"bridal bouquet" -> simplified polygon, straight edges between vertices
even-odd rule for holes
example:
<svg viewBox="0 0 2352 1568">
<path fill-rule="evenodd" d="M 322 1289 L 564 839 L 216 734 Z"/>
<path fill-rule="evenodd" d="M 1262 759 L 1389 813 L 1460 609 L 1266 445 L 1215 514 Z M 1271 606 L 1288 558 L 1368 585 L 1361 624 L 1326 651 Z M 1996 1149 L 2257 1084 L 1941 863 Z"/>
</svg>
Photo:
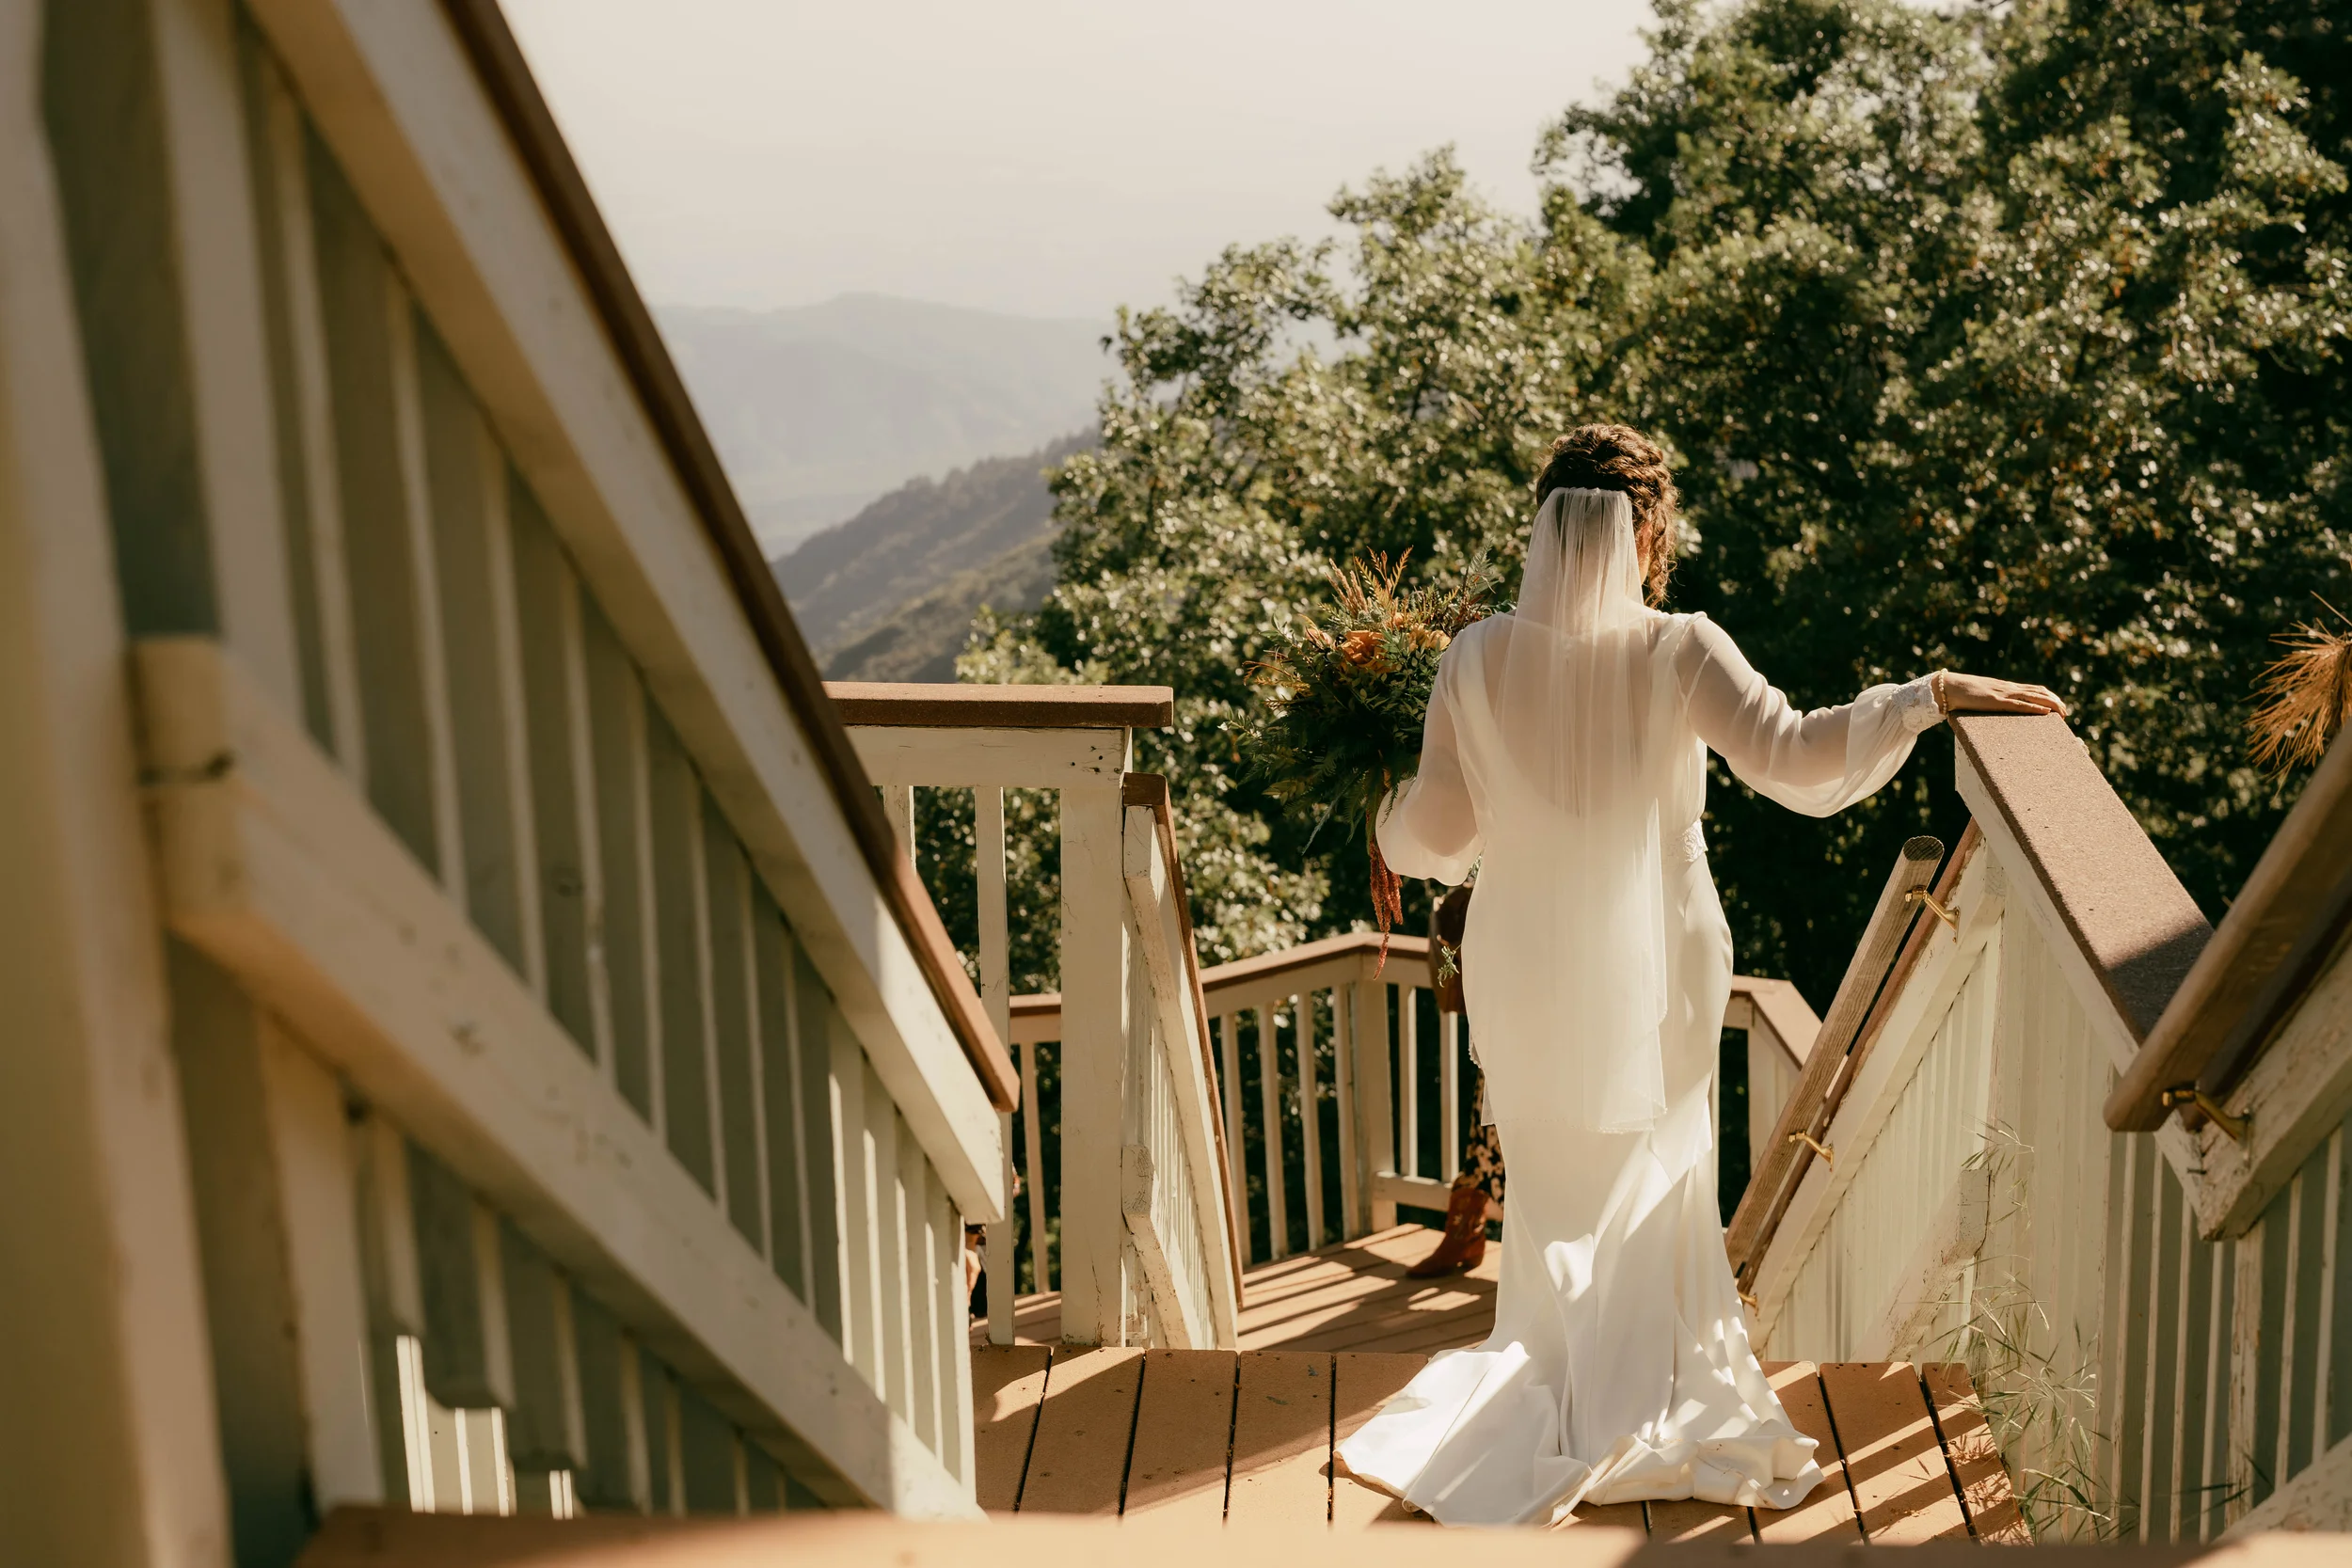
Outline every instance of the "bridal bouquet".
<svg viewBox="0 0 2352 1568">
<path fill-rule="evenodd" d="M 1392 562 L 1378 552 L 1330 572 L 1333 603 L 1318 612 L 1301 617 L 1247 673 L 1263 701 L 1260 714 L 1234 727 L 1253 772 L 1278 800 L 1313 815 L 1316 834 L 1336 816 L 1346 827 L 1360 827 L 1368 846 L 1375 912 L 1384 939 L 1401 919 L 1401 884 L 1381 855 L 1375 831 L 1377 812 L 1391 792 L 1411 777 L 1418 764 L 1424 717 L 1441 656 L 1456 632 L 1490 612 L 1489 596 L 1499 581 L 1481 554 L 1453 585 L 1403 586 L 1408 551 Z"/>
</svg>

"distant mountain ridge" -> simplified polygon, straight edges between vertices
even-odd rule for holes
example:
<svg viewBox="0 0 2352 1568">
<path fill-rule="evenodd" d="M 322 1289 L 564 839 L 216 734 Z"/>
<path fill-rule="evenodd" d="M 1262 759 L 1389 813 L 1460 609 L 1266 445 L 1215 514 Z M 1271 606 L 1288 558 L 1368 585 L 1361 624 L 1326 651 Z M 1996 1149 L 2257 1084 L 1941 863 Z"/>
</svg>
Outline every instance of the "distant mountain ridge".
<svg viewBox="0 0 2352 1568">
<path fill-rule="evenodd" d="M 1100 346 L 1109 324 L 1086 320 L 1025 318 L 870 294 L 850 294 L 815 306 L 763 311 L 701 307 L 663 307 L 655 311 L 661 330 L 755 531 L 771 557 L 846 517 L 916 474 L 938 474 L 1008 452 L 1027 451 L 1088 421 L 1110 363 Z"/>
<path fill-rule="evenodd" d="M 983 605 L 1008 611 L 1033 609 L 1052 587 L 1053 501 L 1044 481 L 1045 470 L 1093 443 L 1088 432 L 1066 436 L 1021 456 L 986 458 L 937 480 L 917 479 L 883 496 L 848 521 L 816 534 L 771 565 L 798 623 L 832 679 L 949 680 L 974 613 Z"/>
</svg>

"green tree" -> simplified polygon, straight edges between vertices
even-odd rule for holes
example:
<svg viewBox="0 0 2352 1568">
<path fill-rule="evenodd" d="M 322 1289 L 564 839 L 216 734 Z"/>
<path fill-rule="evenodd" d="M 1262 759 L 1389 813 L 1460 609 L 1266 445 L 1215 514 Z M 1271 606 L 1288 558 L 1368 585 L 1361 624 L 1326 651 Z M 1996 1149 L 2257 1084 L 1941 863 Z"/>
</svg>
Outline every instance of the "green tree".
<svg viewBox="0 0 2352 1568">
<path fill-rule="evenodd" d="M 1692 531 L 1672 606 L 1712 613 L 1803 706 L 1943 664 L 2048 680 L 2076 705 L 2078 731 L 2201 900 L 2217 909 L 2239 881 L 2284 801 L 2245 765 L 2238 731 L 2268 638 L 2346 576 L 2344 338 L 2351 328 L 2342 87 L 2352 5 L 2042 4 L 1938 15 L 1890 0 L 1752 0 L 1721 11 L 1663 0 L 1649 59 L 1608 103 L 1565 115 L 1537 152 L 1549 180 L 1539 218 L 1520 221 L 1482 205 L 1444 152 L 1336 199 L 1349 245 L 1230 249 L 1170 309 L 1120 315 L 1100 447 L 1060 469 L 1057 591 L 1033 615 L 982 622 L 960 668 L 966 679 L 1157 681 L 1178 690 L 1179 725 L 1138 748 L 1176 786 L 1203 949 L 1213 962 L 1345 927 L 1367 916 L 1360 846 L 1308 837 L 1247 782 L 1225 724 L 1250 700 L 1241 673 L 1276 627 L 1317 596 L 1326 565 L 1367 549 L 1411 550 L 1421 570 L 1449 574 L 1481 546 L 1513 566 L 1543 451 L 1559 429 L 1596 417 L 1643 425 L 1677 448 Z M 1709 825 L 1743 968 L 1788 974 L 1825 1003 L 1896 840 L 1923 827 L 1954 835 L 1949 744 L 1938 732 L 1900 782 L 1862 809 L 1820 825 L 1794 819 L 1719 778 Z"/>
</svg>

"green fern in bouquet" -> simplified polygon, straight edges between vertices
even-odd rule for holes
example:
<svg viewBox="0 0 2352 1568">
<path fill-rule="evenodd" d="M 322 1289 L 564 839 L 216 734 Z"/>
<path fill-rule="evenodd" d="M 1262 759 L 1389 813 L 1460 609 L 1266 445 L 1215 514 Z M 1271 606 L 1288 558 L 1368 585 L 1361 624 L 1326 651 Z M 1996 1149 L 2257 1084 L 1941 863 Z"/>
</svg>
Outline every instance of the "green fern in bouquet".
<svg viewBox="0 0 2352 1568">
<path fill-rule="evenodd" d="M 1347 830 L 1360 830 L 1368 846 L 1375 912 L 1384 939 L 1401 918 L 1401 885 L 1381 856 L 1375 832 L 1375 814 L 1390 792 L 1411 778 L 1418 765 L 1424 717 L 1440 659 L 1455 634 L 1490 612 L 1489 597 L 1499 581 L 1481 553 L 1452 584 L 1404 585 L 1408 551 L 1392 561 L 1378 552 L 1330 571 L 1331 605 L 1300 618 L 1247 674 L 1262 699 L 1258 714 L 1233 727 L 1256 777 L 1275 799 L 1313 817 L 1315 834 L 1336 817 Z"/>
</svg>

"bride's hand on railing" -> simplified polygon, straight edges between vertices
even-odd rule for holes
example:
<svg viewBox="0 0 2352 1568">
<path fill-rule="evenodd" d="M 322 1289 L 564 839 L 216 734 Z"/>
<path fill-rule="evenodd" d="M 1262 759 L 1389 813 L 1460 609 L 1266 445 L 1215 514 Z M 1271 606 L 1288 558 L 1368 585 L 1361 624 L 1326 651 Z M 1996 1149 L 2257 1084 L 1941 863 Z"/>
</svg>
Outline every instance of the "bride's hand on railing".
<svg viewBox="0 0 2352 1568">
<path fill-rule="evenodd" d="M 1935 690 L 1939 707 L 1947 714 L 1965 712 L 2054 714 L 2063 717 L 2068 710 L 2061 698 L 2045 687 L 1962 673 L 1943 672 L 1936 676 Z"/>
</svg>

